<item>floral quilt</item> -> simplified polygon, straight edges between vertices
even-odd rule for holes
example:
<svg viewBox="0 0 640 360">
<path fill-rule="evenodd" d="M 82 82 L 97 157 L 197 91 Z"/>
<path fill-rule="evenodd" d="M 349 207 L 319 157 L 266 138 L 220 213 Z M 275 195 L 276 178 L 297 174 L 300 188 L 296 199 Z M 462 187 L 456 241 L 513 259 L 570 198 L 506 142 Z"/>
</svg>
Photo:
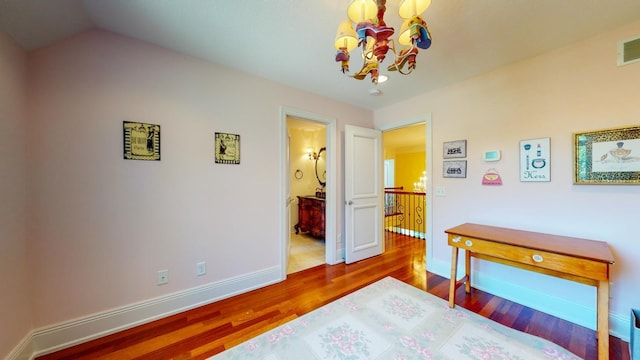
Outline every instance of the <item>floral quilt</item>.
<svg viewBox="0 0 640 360">
<path fill-rule="evenodd" d="M 216 360 L 231 359 L 266 359 L 270 360 L 289 359 L 379 359 L 392 360 L 425 359 L 447 359 L 456 360 L 477 359 L 486 360 L 581 359 L 563 348 L 546 340 L 509 328 L 459 307 L 451 309 L 446 301 L 393 278 L 387 277 L 298 318 L 230 349 L 211 358 Z"/>
</svg>

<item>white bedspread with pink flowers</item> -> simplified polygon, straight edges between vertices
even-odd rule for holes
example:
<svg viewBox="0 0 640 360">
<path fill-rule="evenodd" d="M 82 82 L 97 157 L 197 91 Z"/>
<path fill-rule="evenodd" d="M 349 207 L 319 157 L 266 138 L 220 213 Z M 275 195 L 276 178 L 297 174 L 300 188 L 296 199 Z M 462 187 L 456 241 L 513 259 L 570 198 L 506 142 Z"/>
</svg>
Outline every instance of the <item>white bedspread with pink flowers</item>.
<svg viewBox="0 0 640 360">
<path fill-rule="evenodd" d="M 426 292 L 392 278 L 388 277 L 337 300 L 301 317 L 217 355 L 211 358 L 216 360 L 229 359 L 266 359 L 270 360 L 287 359 L 378 359 L 391 360 L 414 359 L 448 359 L 455 360 L 478 359 L 487 360 L 580 359 L 576 355 L 549 341 L 509 328 L 459 307 L 450 309 L 447 302 Z"/>
</svg>

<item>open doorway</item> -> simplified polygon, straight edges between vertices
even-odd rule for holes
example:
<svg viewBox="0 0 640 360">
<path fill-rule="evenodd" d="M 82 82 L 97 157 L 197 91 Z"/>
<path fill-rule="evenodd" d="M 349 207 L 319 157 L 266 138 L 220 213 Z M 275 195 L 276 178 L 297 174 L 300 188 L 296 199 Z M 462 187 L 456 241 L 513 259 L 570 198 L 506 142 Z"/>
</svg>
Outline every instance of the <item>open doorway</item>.
<svg viewBox="0 0 640 360">
<path fill-rule="evenodd" d="M 292 202 L 290 207 L 289 222 L 290 238 L 289 242 L 287 274 L 294 273 L 312 267 L 326 263 L 326 166 L 326 150 L 327 128 L 326 124 L 289 116 L 287 116 L 287 130 L 289 138 L 290 198 Z"/>
<path fill-rule="evenodd" d="M 424 123 L 412 125 L 394 129 L 383 132 L 385 204 L 385 232 L 398 233 L 409 236 L 424 239 L 425 230 L 426 202 L 426 132 Z"/>
<path fill-rule="evenodd" d="M 280 255 L 280 262 L 281 280 L 286 279 L 289 256 L 289 246 L 293 229 L 290 217 L 293 208 L 298 208 L 292 204 L 298 199 L 291 195 L 291 178 L 295 177 L 296 169 L 291 169 L 290 140 L 287 123 L 289 118 L 296 118 L 303 121 L 307 121 L 321 124 L 325 126 L 326 136 L 326 149 L 324 153 L 326 162 L 325 211 L 325 262 L 332 265 L 339 262 L 338 258 L 337 245 L 340 241 L 337 232 L 337 157 L 336 152 L 337 146 L 336 135 L 337 119 L 306 111 L 289 107 L 280 106 L 280 131 L 281 137 L 280 160 L 281 184 L 280 191 L 280 200 L 278 206 L 278 210 L 281 215 L 279 226 L 280 230 L 279 235 L 281 240 Z"/>
<path fill-rule="evenodd" d="M 384 204 L 385 208 L 385 236 L 391 236 L 396 233 L 425 240 L 427 258 L 425 263 L 430 264 L 432 241 L 432 179 L 433 167 L 431 131 L 431 118 L 428 114 L 418 118 L 409 120 L 402 123 L 392 124 L 382 129 L 383 133 L 383 145 L 385 196 Z"/>
</svg>

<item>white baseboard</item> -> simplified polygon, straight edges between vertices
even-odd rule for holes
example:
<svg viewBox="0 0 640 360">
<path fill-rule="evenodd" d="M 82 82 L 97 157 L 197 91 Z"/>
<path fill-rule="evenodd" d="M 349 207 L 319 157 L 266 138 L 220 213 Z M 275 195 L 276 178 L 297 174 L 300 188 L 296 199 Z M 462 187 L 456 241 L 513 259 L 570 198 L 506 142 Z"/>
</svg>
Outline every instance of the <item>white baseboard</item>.
<svg viewBox="0 0 640 360">
<path fill-rule="evenodd" d="M 5 360 L 29 360 L 33 359 L 34 355 L 33 342 L 33 332 L 28 333 L 18 345 L 13 349 Z"/>
<path fill-rule="evenodd" d="M 24 339 L 9 356 L 6 360 L 27 360 L 130 328 L 242 293 L 266 286 L 281 281 L 281 267 L 274 267 L 253 273 L 213 283 L 100 313 L 55 325 L 37 329 L 28 334 Z"/>
<path fill-rule="evenodd" d="M 536 291 L 510 282 L 500 281 L 486 276 L 478 275 L 474 272 L 472 276 L 474 287 L 478 289 L 497 296 L 568 321 L 591 329 L 595 330 L 596 308 L 582 305 L 565 299 Z M 629 338 L 630 319 L 628 315 L 617 314 L 609 312 L 609 334 L 628 342 Z M 451 264 L 441 261 L 433 260 L 429 267 L 429 271 L 446 278 L 450 278 Z M 464 273 L 464 269 L 459 268 L 458 273 Z"/>
</svg>

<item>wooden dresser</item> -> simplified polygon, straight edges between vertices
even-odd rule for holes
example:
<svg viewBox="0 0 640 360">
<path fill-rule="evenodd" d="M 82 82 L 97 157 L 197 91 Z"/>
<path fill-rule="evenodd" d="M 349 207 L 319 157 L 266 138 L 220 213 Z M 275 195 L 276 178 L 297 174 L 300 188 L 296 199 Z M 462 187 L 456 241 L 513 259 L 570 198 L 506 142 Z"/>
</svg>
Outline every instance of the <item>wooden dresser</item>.
<svg viewBox="0 0 640 360">
<path fill-rule="evenodd" d="M 455 306 L 455 289 L 464 283 L 466 292 L 470 293 L 471 274 L 470 267 L 471 257 L 495 262 L 582 283 L 596 287 L 598 352 L 600 360 L 608 359 L 609 353 L 609 279 L 610 267 L 614 262 L 613 256 L 606 242 L 517 230 L 490 226 L 466 223 L 444 231 L 448 234 L 448 243 L 452 248 L 452 257 L 449 302 L 450 308 Z M 457 281 L 458 249 L 465 249 L 465 275 Z"/>
<path fill-rule="evenodd" d="M 308 232 L 313 236 L 319 238 L 325 238 L 325 199 L 312 196 L 298 196 L 298 222 L 295 226 L 296 234 L 300 232 Z"/>
</svg>

